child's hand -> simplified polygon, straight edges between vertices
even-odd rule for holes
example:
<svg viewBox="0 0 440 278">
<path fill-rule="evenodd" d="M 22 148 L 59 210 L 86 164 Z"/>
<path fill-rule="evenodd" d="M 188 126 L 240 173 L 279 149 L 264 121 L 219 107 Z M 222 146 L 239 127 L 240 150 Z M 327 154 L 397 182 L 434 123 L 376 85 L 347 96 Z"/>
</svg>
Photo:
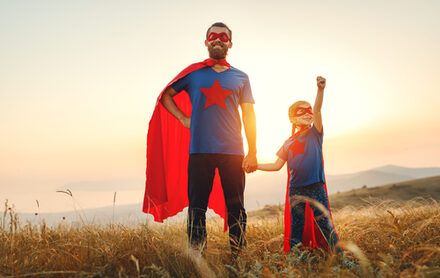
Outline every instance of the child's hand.
<svg viewBox="0 0 440 278">
<path fill-rule="evenodd" d="M 319 89 L 324 89 L 326 85 L 326 79 L 321 76 L 319 76 L 315 79 L 317 80 L 317 85 Z"/>
</svg>

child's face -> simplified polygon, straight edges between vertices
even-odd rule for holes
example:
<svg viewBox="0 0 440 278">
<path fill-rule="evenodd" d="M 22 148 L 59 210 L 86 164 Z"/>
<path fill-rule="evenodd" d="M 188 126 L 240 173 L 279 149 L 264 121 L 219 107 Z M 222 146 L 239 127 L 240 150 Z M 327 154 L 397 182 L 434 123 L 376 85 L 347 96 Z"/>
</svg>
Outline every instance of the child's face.
<svg viewBox="0 0 440 278">
<path fill-rule="evenodd" d="M 311 125 L 313 122 L 314 116 L 313 118 L 312 108 L 310 104 L 300 104 L 295 110 L 294 114 L 293 123 L 297 125 Z"/>
</svg>

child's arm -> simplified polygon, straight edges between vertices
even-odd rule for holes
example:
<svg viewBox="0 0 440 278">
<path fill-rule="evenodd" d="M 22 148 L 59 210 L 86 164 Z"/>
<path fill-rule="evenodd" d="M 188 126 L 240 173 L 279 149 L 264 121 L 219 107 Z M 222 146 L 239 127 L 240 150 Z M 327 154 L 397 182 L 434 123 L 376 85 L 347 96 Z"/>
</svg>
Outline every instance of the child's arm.
<svg viewBox="0 0 440 278">
<path fill-rule="evenodd" d="M 274 163 L 262 164 L 258 164 L 257 169 L 257 170 L 270 171 L 277 171 L 281 169 L 285 163 L 286 161 L 280 158 L 278 158 Z"/>
<path fill-rule="evenodd" d="M 317 80 L 317 85 L 318 87 L 317 94 L 314 105 L 313 109 L 314 117 L 314 125 L 319 132 L 322 132 L 323 127 L 322 124 L 322 118 L 321 109 L 323 101 L 324 87 L 325 89 L 326 83 L 326 79 L 318 75 Z"/>
</svg>

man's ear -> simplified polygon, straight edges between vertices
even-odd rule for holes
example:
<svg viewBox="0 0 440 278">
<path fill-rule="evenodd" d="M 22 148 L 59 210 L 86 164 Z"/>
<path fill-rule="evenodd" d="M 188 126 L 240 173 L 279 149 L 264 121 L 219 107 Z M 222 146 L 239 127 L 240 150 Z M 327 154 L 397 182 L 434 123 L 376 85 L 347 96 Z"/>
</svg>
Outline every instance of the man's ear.
<svg viewBox="0 0 440 278">
<path fill-rule="evenodd" d="M 206 39 L 204 43 L 207 48 L 208 46 L 208 41 Z"/>
<path fill-rule="evenodd" d="M 233 43 L 232 42 L 231 40 L 230 43 L 228 47 L 228 48 L 232 48 Z"/>
</svg>

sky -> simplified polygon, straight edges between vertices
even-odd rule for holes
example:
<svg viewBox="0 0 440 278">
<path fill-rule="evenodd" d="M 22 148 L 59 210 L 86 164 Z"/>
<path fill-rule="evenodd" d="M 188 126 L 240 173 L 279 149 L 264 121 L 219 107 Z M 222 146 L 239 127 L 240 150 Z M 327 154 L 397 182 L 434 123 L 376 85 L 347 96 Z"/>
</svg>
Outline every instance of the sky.
<svg viewBox="0 0 440 278">
<path fill-rule="evenodd" d="M 91 187 L 97 184 L 126 183 L 128 190 L 135 190 L 125 202 L 141 201 L 145 175 L 145 155 L 147 127 L 159 92 L 182 68 L 208 57 L 204 42 L 206 30 L 213 22 L 224 21 L 232 30 L 233 47 L 229 51 L 228 62 L 248 74 L 256 103 L 258 160 L 264 162 L 275 160 L 275 154 L 291 131 L 286 109 L 295 101 L 302 99 L 313 103 L 316 92 L 316 75 L 327 77 L 323 108 L 325 168 L 328 174 L 350 173 L 388 164 L 410 167 L 440 167 L 440 119 L 438 111 L 440 92 L 438 82 L 440 58 L 440 36 L 439 1 L 219 1 L 57 1 L 0 1 L 0 201 L 8 198 L 22 204 L 37 198 L 78 183 Z"/>
</svg>

